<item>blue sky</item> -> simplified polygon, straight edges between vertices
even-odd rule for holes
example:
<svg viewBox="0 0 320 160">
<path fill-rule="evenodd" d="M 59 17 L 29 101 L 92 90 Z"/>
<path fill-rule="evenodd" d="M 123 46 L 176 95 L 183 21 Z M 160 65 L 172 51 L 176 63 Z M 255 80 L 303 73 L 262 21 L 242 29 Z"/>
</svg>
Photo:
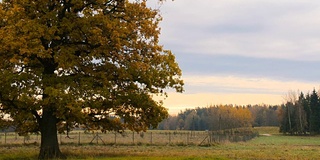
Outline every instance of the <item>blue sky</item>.
<svg viewBox="0 0 320 160">
<path fill-rule="evenodd" d="M 161 24 L 161 38 L 160 42 L 167 49 L 172 50 L 183 72 L 183 78 L 186 84 L 184 94 L 177 94 L 169 91 L 169 96 L 164 102 L 170 113 L 176 113 L 184 108 L 205 107 L 212 104 L 282 104 L 285 100 L 285 96 L 290 90 L 308 92 L 314 89 L 319 89 L 320 72 L 318 71 L 320 67 L 320 1 L 304 0 L 225 0 L 221 1 L 205 0 L 177 0 L 171 1 L 167 0 L 164 4 L 160 5 L 151 1 L 150 6 L 159 8 L 163 17 Z"/>
</svg>

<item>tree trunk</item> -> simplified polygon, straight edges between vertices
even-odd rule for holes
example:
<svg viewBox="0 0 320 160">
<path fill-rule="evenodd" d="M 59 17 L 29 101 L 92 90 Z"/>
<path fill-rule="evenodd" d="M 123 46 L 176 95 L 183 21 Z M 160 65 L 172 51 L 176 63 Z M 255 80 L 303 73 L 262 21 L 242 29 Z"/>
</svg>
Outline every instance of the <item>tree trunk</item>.
<svg viewBox="0 0 320 160">
<path fill-rule="evenodd" d="M 40 122 L 41 138 L 41 143 L 39 157 L 37 158 L 42 159 L 64 159 L 66 158 L 61 152 L 59 148 L 59 146 L 57 134 L 57 128 L 56 124 L 57 122 L 57 118 L 54 116 L 52 111 L 47 111 L 45 110 L 44 109 L 42 118 Z"/>
<path fill-rule="evenodd" d="M 289 132 L 292 136 L 292 130 L 291 121 L 290 112 L 290 108 L 289 110 L 291 103 L 290 106 L 289 104 L 287 108 L 288 110 L 288 116 L 289 128 Z"/>
</svg>

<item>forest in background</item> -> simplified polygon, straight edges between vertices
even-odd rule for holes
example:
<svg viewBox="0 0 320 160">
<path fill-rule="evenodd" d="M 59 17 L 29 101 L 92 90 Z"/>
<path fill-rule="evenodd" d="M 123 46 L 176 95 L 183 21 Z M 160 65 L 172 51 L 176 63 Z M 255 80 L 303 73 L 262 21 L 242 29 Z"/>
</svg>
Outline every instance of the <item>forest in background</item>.
<svg viewBox="0 0 320 160">
<path fill-rule="evenodd" d="M 320 134 L 320 94 L 315 89 L 310 93 L 296 92 L 290 91 L 285 97 L 286 102 L 280 105 L 267 105 L 263 104 L 257 105 L 247 105 L 243 106 L 235 105 L 216 105 L 202 108 L 200 107 L 193 109 L 187 109 L 174 116 L 170 116 L 159 124 L 158 129 L 167 130 L 208 130 L 213 131 L 231 129 L 245 127 L 275 126 L 279 127 L 279 132 L 286 134 L 292 134 L 299 135 L 312 134 L 310 135 Z"/>
<path fill-rule="evenodd" d="M 280 114 L 280 105 L 274 105 L 274 106 L 262 104 L 260 105 L 248 105 L 244 106 L 232 105 L 216 105 L 202 108 L 198 107 L 194 109 L 186 109 L 185 111 L 181 111 L 178 115 L 174 116 L 170 116 L 159 124 L 158 129 L 165 130 L 208 130 L 213 131 L 229 129 L 245 127 L 266 126 L 279 126 L 278 112 Z"/>
<path fill-rule="evenodd" d="M 293 134 L 297 135 L 306 134 L 320 134 L 320 100 L 319 93 L 315 89 L 310 93 L 304 94 L 303 92 L 299 93 L 292 92 L 287 95 L 287 102 L 281 106 L 279 114 L 280 126 L 280 132 L 287 134 Z"/>
</svg>

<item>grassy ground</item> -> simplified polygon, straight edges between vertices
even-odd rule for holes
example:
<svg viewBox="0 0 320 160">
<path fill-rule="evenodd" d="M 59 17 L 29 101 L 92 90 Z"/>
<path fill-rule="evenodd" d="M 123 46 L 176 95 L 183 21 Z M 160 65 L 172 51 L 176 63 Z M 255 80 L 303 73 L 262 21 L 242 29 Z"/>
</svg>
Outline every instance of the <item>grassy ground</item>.
<svg viewBox="0 0 320 160">
<path fill-rule="evenodd" d="M 77 144 L 86 145 L 91 142 L 97 144 L 102 144 L 104 143 L 110 145 L 114 144 L 118 145 L 145 144 L 154 144 L 158 145 L 175 144 L 198 144 L 204 139 L 208 136 L 208 132 L 204 131 L 186 131 L 152 130 L 147 131 L 149 132 L 135 133 L 137 132 L 127 131 L 122 134 L 112 132 L 102 133 L 100 132 L 102 131 L 86 133 L 83 131 L 72 131 L 69 135 L 70 138 L 67 138 L 66 134 L 58 134 L 58 140 L 60 144 Z M 16 133 L 12 132 L 6 133 L 0 132 L 0 146 L 8 144 L 13 145 L 36 143 L 39 144 L 41 135 L 31 134 L 26 137 L 20 136 Z M 98 135 L 99 138 L 97 138 L 97 133 Z"/>
<path fill-rule="evenodd" d="M 256 127 L 254 128 L 253 129 L 253 130 L 259 132 L 260 135 L 265 134 L 278 135 L 282 133 L 279 133 L 279 127 Z"/>
<path fill-rule="evenodd" d="M 320 155 L 320 137 L 311 137 L 284 136 L 278 133 L 277 128 L 271 127 L 266 127 L 262 128 L 256 128 L 260 133 L 267 136 L 260 136 L 248 142 L 234 143 L 218 144 L 207 147 L 191 146 L 171 146 L 169 145 L 165 146 L 139 145 L 125 146 L 121 145 L 115 146 L 91 145 L 74 146 L 68 145 L 62 145 L 61 150 L 71 159 L 97 159 L 104 160 L 102 159 L 124 160 L 124 159 L 139 160 L 155 159 L 156 160 L 193 160 L 220 159 L 222 160 L 229 159 L 291 159 L 319 159 Z M 19 145 L 14 146 L 4 146 L 0 148 L 0 159 L 36 159 L 39 147 L 34 145 L 27 146 Z"/>
</svg>

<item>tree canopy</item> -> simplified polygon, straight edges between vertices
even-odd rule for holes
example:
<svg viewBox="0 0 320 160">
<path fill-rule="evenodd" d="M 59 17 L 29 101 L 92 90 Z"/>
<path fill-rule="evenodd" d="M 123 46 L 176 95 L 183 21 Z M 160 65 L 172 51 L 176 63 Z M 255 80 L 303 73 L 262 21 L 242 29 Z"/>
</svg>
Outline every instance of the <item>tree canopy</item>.
<svg viewBox="0 0 320 160">
<path fill-rule="evenodd" d="M 159 122 L 168 116 L 167 109 L 160 103 L 152 99 L 153 94 L 167 95 L 164 90 L 168 88 L 174 88 L 178 93 L 183 91 L 183 82 L 181 78 L 181 71 L 175 60 L 175 56 L 169 50 L 165 50 L 159 43 L 160 28 L 158 24 L 162 20 L 158 10 L 147 7 L 146 0 L 136 1 L 118 0 L 4 0 L 0 4 L 0 57 L 1 61 L 0 66 L 0 115 L 9 115 L 11 122 L 21 134 L 40 131 L 42 136 L 41 143 L 41 149 L 39 158 L 46 158 L 59 157 L 61 154 L 57 145 L 47 141 L 45 137 L 53 136 L 56 142 L 56 130 L 65 131 L 76 125 L 81 125 L 88 129 L 103 130 L 122 130 L 126 128 L 137 131 L 145 130 L 151 126 L 156 127 Z"/>
</svg>

